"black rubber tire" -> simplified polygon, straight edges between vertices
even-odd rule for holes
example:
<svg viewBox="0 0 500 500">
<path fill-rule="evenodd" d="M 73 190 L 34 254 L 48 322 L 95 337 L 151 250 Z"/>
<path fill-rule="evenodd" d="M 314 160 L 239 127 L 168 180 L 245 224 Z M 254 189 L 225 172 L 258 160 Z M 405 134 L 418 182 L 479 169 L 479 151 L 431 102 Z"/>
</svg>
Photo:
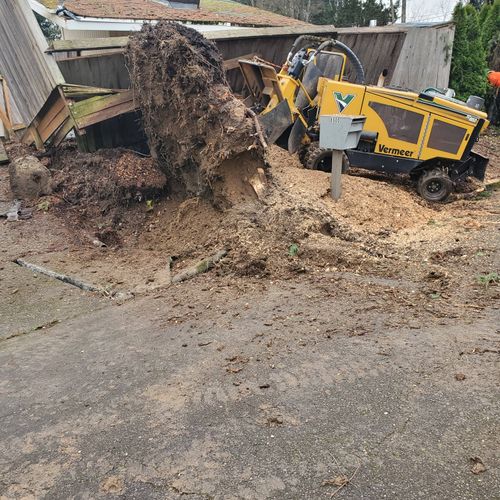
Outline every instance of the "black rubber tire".
<svg viewBox="0 0 500 500">
<path fill-rule="evenodd" d="M 421 196 L 428 201 L 433 202 L 442 202 L 446 200 L 453 190 L 453 183 L 446 172 L 438 168 L 424 171 L 420 176 L 417 183 L 417 190 L 420 195 Z"/>
<path fill-rule="evenodd" d="M 305 164 L 306 156 L 308 151 L 309 145 L 310 144 L 302 144 L 299 149 L 297 155 L 298 153 L 299 160 L 304 167 Z"/>
<path fill-rule="evenodd" d="M 299 156 L 301 162 L 305 169 L 318 170 L 326 172 L 331 172 L 331 152 L 319 147 L 319 143 L 316 141 L 302 147 L 304 148 Z M 344 153 L 343 157 L 342 168 L 342 173 L 346 173 L 349 167 L 348 159 Z"/>
</svg>

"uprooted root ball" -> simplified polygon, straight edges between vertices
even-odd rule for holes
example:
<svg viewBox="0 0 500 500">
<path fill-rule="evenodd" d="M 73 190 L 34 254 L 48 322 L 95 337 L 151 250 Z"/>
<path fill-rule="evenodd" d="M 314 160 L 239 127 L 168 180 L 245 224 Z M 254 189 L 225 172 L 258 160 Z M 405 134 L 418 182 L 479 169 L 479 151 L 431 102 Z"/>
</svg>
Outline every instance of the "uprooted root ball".
<svg viewBox="0 0 500 500">
<path fill-rule="evenodd" d="M 261 148 L 257 145 L 255 126 L 243 103 L 234 97 L 225 79 L 222 59 L 215 45 L 193 29 L 175 23 L 161 22 L 154 26 L 146 23 L 139 33 L 132 36 L 126 52 L 127 62 L 135 95 L 143 114 L 144 125 L 153 155 L 156 155 L 163 169 L 177 190 L 189 194 L 213 193 L 214 187 L 223 175 L 225 161 L 234 164 L 242 154 L 254 163 L 255 170 L 263 165 Z"/>
<path fill-rule="evenodd" d="M 120 149 L 108 150 L 101 150 L 95 153 L 84 153 L 76 151 L 70 147 L 59 149 L 53 162 L 52 169 L 54 189 L 55 194 L 74 207 L 79 207 L 80 212 L 90 218 L 100 218 L 109 213 L 115 212 L 136 202 L 159 197 L 163 194 L 167 180 L 165 174 L 158 168 L 157 163 L 154 159 L 141 157 L 129 151 Z"/>
</svg>

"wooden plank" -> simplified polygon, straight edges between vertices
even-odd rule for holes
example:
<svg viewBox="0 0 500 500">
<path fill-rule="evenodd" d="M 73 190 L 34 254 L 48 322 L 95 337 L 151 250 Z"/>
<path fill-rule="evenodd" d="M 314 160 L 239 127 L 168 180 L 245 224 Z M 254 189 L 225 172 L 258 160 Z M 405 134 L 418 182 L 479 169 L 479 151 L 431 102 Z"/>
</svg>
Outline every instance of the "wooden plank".
<svg viewBox="0 0 500 500">
<path fill-rule="evenodd" d="M 26 130 L 21 139 L 22 144 L 30 145 L 34 142 L 37 149 L 42 151 L 44 148 L 44 144 L 39 135 L 36 128 L 32 123 Z"/>
<path fill-rule="evenodd" d="M 4 110 L 0 108 L 0 120 L 2 123 L 4 127 L 6 133 L 8 137 L 6 138 L 13 137 L 14 133 L 12 126 L 9 119 L 8 119 L 7 115 Z"/>
<path fill-rule="evenodd" d="M 51 145 L 56 148 L 66 137 L 70 131 L 74 128 L 75 125 L 71 117 L 68 117 L 56 133 L 52 138 Z"/>
<path fill-rule="evenodd" d="M 114 89 L 74 84 L 64 84 L 60 87 L 63 93 L 66 97 L 74 98 L 79 97 L 87 97 L 101 95 L 114 94 L 128 91 L 128 89 Z"/>
<path fill-rule="evenodd" d="M 7 82 L 4 78 L 0 76 L 0 80 L 2 84 L 3 98 L 5 109 L 6 115 L 12 125 L 13 121 L 13 120 L 11 104 L 9 88 L 8 87 Z"/>
<path fill-rule="evenodd" d="M 234 69 L 239 68 L 239 60 L 242 59 L 246 59 L 250 60 L 254 57 L 260 55 L 255 52 L 254 52 L 247 54 L 234 58 L 226 60 L 223 62 L 223 66 L 226 71 L 228 71 Z"/>
<path fill-rule="evenodd" d="M 42 127 L 41 123 L 37 127 L 41 140 L 45 143 L 61 126 L 70 115 L 68 107 L 65 104 L 54 117 L 47 123 Z"/>
<path fill-rule="evenodd" d="M 42 129 L 47 128 L 50 124 L 60 113 L 66 106 L 66 102 L 59 96 L 52 97 L 53 103 L 51 103 L 50 107 L 44 106 L 45 111 L 38 114 L 35 120 L 36 125 L 39 130 Z"/>
<path fill-rule="evenodd" d="M 94 38 L 92 39 L 66 40 L 54 40 L 49 46 L 46 52 L 50 53 L 92 50 L 101 50 L 123 48 L 127 45 L 129 39 L 128 35 L 123 37 Z"/>
<path fill-rule="evenodd" d="M 309 25 L 289 27 L 245 28 L 207 32 L 203 33 L 206 38 L 215 41 L 244 39 L 251 38 L 284 37 L 296 36 L 307 34 L 334 37 L 338 34 L 357 34 L 406 33 L 410 27 L 406 25 L 398 24 L 388 26 L 336 28 L 332 25 Z M 48 46 L 47 53 L 93 50 L 119 49 L 127 46 L 129 36 L 115 37 L 73 40 L 55 40 Z M 436 28 L 452 26 L 448 21 L 438 25 L 434 24 L 425 25 L 421 27 Z"/>
<path fill-rule="evenodd" d="M 75 123 L 79 129 L 82 129 L 101 122 L 117 116 L 125 114 L 133 111 L 137 109 L 137 108 L 133 100 L 131 100 L 106 108 L 101 111 L 97 112 L 93 114 L 80 119 L 79 121 Z"/>
<path fill-rule="evenodd" d="M 266 38 L 270 37 L 275 38 L 283 37 L 298 36 L 306 34 L 322 36 L 334 37 L 338 29 L 331 25 L 303 25 L 305 26 L 283 27 L 253 28 L 247 28 L 207 32 L 203 34 L 207 39 L 215 41 L 224 40 L 233 40 L 253 38 Z"/>
<path fill-rule="evenodd" d="M 229 30 L 214 31 L 210 31 L 203 33 L 206 38 L 213 41 L 242 39 L 253 38 L 284 37 L 297 36 L 305 34 L 320 35 L 332 37 L 336 34 L 337 30 L 333 25 L 303 25 L 305 26 L 283 27 L 257 28 L 245 28 Z M 47 51 L 48 53 L 92 50 L 100 50 L 124 48 L 128 43 L 129 37 L 112 37 L 108 38 L 103 38 L 72 40 L 56 40 L 51 43 Z"/>
<path fill-rule="evenodd" d="M 70 103 L 69 106 L 71 113 L 76 122 L 83 118 L 92 114 L 97 113 L 107 108 L 133 99 L 133 95 L 132 91 L 127 91 L 129 92 L 108 96 L 97 96 L 86 99 L 82 101 Z"/>
<path fill-rule="evenodd" d="M 134 111 L 137 107 L 135 103 L 132 90 L 122 93 L 109 96 L 98 97 L 94 97 L 78 102 L 70 104 L 69 108 L 76 127 L 83 130 L 86 127 L 128 112 Z"/>
<path fill-rule="evenodd" d="M 9 159 L 4 147 L 4 146 L 1 140 L 0 141 L 0 165 L 4 164 L 9 163 Z"/>
<path fill-rule="evenodd" d="M 339 33 L 344 35 L 352 34 L 405 33 L 409 29 L 406 25 L 395 25 L 375 27 L 359 27 L 337 28 L 332 25 L 309 25 L 290 27 L 248 28 L 235 29 L 207 32 L 203 33 L 206 38 L 214 41 L 233 40 L 255 38 L 269 38 L 297 36 L 308 34 L 335 38 Z M 87 39 L 71 40 L 55 40 L 49 46 L 46 52 L 50 53 L 94 50 L 121 49 L 125 48 L 129 40 L 128 36 L 122 37 L 114 37 Z M 443 27 L 451 23 L 443 23 Z M 431 27 L 438 27 L 442 25 L 436 26 Z"/>
</svg>

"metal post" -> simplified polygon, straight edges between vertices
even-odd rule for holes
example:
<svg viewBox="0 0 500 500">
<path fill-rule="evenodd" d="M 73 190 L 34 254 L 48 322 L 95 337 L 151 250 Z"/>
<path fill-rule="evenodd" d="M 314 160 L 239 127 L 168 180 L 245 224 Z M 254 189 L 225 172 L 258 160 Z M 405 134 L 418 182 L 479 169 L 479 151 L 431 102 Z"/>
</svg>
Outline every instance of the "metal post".
<svg viewBox="0 0 500 500">
<path fill-rule="evenodd" d="M 339 200 L 341 196 L 341 180 L 342 168 L 343 150 L 332 150 L 332 157 L 331 180 L 331 195 L 334 200 Z"/>
</svg>

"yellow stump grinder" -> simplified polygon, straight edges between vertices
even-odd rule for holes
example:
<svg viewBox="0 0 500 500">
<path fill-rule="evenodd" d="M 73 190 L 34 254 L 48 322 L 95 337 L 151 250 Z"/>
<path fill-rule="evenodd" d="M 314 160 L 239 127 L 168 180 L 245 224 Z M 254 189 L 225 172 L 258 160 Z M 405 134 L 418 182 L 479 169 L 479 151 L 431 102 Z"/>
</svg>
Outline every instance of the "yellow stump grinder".
<svg viewBox="0 0 500 500">
<path fill-rule="evenodd" d="M 416 181 L 419 194 L 428 201 L 443 201 L 448 197 L 457 181 L 471 175 L 483 181 L 488 159 L 471 150 L 479 135 L 489 124 L 486 113 L 482 112 L 483 99 L 471 95 L 466 103 L 455 99 L 452 89 L 428 88 L 420 93 L 388 87 L 366 85 L 363 66 L 351 49 L 337 40 L 323 40 L 316 37 L 302 36 L 295 41 L 285 63 L 278 73 L 273 66 L 258 61 L 240 60 L 239 64 L 250 93 L 247 102 L 256 113 L 269 143 L 275 143 L 293 153 L 298 152 L 303 165 L 307 168 L 330 171 L 331 153 L 318 147 L 320 116 L 340 114 L 363 115 L 367 117 L 357 149 L 346 150 L 347 166 L 395 174 L 408 174 Z M 346 81 L 344 75 L 348 61 L 352 66 L 355 77 L 353 82 Z"/>
</svg>

